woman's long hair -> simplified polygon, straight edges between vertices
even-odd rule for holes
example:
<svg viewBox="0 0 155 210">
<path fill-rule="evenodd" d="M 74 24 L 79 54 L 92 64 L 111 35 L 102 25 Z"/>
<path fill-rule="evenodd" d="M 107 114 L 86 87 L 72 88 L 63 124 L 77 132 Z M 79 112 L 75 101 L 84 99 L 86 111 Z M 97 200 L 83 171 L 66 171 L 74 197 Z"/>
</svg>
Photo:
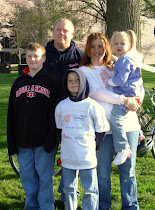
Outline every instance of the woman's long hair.
<svg viewBox="0 0 155 210">
<path fill-rule="evenodd" d="M 110 62 L 112 53 L 111 52 L 111 48 L 109 43 L 106 37 L 101 33 L 94 33 L 88 36 L 86 44 L 84 53 L 82 57 L 82 59 L 80 65 L 81 66 L 85 65 L 84 66 L 92 68 L 90 67 L 92 67 L 90 53 L 91 49 L 91 45 L 94 40 L 99 39 L 102 41 L 103 45 L 105 45 L 105 56 L 103 58 L 103 65 L 108 66 L 109 62 Z"/>
</svg>

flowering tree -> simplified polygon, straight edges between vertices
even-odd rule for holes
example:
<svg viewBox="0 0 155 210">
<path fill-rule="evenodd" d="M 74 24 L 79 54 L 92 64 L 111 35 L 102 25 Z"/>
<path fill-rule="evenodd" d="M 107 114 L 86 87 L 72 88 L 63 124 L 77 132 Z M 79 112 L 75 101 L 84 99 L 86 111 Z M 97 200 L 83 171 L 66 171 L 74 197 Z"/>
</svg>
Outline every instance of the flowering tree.
<svg viewBox="0 0 155 210">
<path fill-rule="evenodd" d="M 13 22 L 16 15 L 16 9 L 18 5 L 23 5 L 27 8 L 33 7 L 34 3 L 34 1 L 20 0 L 0 0 L 0 6 L 1 10 L 0 19 L 0 40 L 4 37 L 10 37 L 13 33 Z M 0 48 L 2 47 L 0 44 Z"/>
<path fill-rule="evenodd" d="M 0 16 L 0 36 L 10 36 L 11 32 L 10 28 L 11 26 L 11 20 L 13 19 L 14 15 L 14 7 L 9 3 L 5 0 L 0 0 L 1 15 Z"/>
</svg>

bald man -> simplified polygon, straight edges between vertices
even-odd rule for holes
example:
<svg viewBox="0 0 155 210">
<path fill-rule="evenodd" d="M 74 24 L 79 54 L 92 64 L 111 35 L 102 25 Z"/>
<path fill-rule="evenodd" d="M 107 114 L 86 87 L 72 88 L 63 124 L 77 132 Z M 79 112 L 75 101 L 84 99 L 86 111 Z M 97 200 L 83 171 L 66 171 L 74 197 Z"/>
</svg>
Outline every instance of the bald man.
<svg viewBox="0 0 155 210">
<path fill-rule="evenodd" d="M 46 60 L 44 64 L 44 66 L 47 70 L 53 74 L 54 74 L 59 78 L 61 83 L 61 81 L 63 76 L 65 72 L 69 69 L 78 67 L 83 53 L 80 49 L 77 48 L 75 44 L 72 40 L 74 36 L 74 26 L 72 22 L 69 19 L 65 18 L 61 18 L 56 21 L 54 25 L 53 34 L 53 40 L 51 40 L 47 43 L 46 48 Z"/>
</svg>

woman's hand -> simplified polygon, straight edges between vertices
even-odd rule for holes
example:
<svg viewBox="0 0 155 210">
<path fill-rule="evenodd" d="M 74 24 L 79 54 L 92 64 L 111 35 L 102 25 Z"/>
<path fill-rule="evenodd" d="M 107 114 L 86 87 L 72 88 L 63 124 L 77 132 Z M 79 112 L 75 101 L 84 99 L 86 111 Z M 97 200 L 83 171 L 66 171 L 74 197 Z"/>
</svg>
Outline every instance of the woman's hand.
<svg viewBox="0 0 155 210">
<path fill-rule="evenodd" d="M 139 101 L 139 97 L 135 97 L 137 96 L 133 97 L 127 97 L 124 104 L 126 107 L 128 112 L 129 111 L 137 111 L 139 109 L 140 105 Z"/>
</svg>

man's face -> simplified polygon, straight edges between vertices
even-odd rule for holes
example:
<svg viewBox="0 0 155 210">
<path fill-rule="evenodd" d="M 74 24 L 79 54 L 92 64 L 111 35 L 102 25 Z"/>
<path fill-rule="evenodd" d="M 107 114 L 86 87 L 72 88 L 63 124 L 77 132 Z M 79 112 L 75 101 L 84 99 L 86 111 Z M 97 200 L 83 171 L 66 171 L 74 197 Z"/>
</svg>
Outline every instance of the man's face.
<svg viewBox="0 0 155 210">
<path fill-rule="evenodd" d="M 35 71 L 37 71 L 41 69 L 43 65 L 43 64 L 45 61 L 45 56 L 43 56 L 43 53 L 41 49 L 38 49 L 35 51 L 28 50 L 26 53 L 26 62 L 30 69 L 30 70 Z"/>
<path fill-rule="evenodd" d="M 67 49 L 70 45 L 70 43 L 74 35 L 74 29 L 72 25 L 69 21 L 59 21 L 56 25 L 53 31 L 54 42 L 54 46 L 59 50 L 63 50 Z"/>
</svg>

